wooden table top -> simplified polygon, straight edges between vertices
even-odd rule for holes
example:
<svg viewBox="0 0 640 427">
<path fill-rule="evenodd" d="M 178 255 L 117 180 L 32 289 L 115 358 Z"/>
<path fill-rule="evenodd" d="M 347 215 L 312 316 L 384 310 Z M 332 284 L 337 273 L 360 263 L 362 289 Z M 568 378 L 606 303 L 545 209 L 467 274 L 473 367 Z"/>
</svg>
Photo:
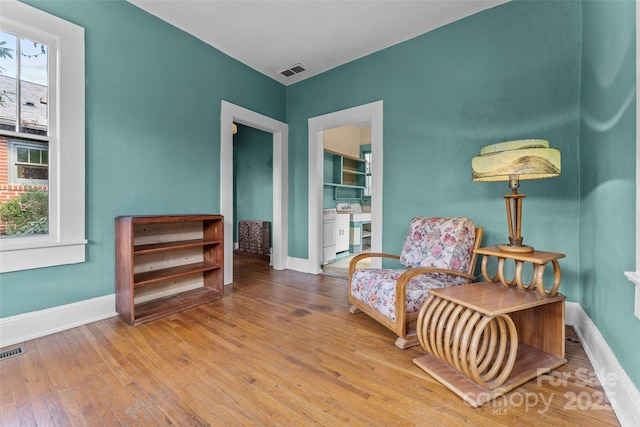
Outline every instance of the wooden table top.
<svg viewBox="0 0 640 427">
<path fill-rule="evenodd" d="M 565 300 L 565 296 L 559 293 L 552 297 L 547 297 L 541 296 L 537 291 L 524 291 L 516 287 L 506 287 L 497 282 L 483 282 L 430 290 L 431 294 L 446 300 L 451 301 L 489 316 L 493 316 L 504 314 L 554 302 Z"/>
<path fill-rule="evenodd" d="M 501 258 L 505 258 L 534 263 L 535 264 L 545 264 L 552 261 L 566 257 L 565 255 L 560 253 L 547 252 L 534 250 L 533 252 L 510 252 L 501 250 L 496 246 L 477 248 L 474 253 L 490 256 L 495 256 Z"/>
</svg>

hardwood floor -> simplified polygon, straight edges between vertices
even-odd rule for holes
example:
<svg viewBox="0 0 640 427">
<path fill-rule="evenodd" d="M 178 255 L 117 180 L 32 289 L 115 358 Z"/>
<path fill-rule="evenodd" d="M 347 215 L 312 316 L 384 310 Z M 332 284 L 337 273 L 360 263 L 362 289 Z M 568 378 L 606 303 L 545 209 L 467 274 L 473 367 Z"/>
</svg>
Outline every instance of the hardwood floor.
<svg viewBox="0 0 640 427">
<path fill-rule="evenodd" d="M 619 424 L 572 329 L 567 329 L 566 351 L 569 362 L 549 375 L 545 375 L 478 409 L 471 407 L 411 362 L 421 351 L 419 347 L 402 351 L 394 346 L 395 335 L 366 316 L 348 314 L 346 280 L 333 277 L 272 270 L 261 260 L 236 257 L 235 281 L 222 300 L 133 328 L 115 317 L 23 343 L 27 353 L 0 361 L 0 426 L 156 426 L 160 425 L 267 426 L 392 426 L 499 426 L 604 426 Z"/>
</svg>

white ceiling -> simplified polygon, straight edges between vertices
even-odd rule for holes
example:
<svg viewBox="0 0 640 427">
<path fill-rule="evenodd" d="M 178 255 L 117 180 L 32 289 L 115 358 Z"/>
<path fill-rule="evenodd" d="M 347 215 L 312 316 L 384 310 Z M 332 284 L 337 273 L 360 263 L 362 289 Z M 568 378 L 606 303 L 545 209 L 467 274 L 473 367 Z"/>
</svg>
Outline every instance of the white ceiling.
<svg viewBox="0 0 640 427">
<path fill-rule="evenodd" d="M 483 10 L 504 3 L 509 0 L 425 0 L 419 1 L 397 0 L 345 0 L 331 1 L 295 0 L 281 1 L 259 0 L 254 1 L 238 0 L 233 1 L 211 0 L 127 0 L 132 4 L 185 31 L 252 68 L 286 85 L 300 81 L 356 59 L 409 39 Z M 306 71 L 287 78 L 279 73 L 298 63 L 305 67 Z"/>
</svg>

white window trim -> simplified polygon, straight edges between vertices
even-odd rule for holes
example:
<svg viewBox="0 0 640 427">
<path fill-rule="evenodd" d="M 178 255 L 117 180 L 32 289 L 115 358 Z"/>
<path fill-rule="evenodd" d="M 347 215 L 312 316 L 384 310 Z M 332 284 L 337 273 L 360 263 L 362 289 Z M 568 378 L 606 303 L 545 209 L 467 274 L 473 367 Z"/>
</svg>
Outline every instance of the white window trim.
<svg viewBox="0 0 640 427">
<path fill-rule="evenodd" d="M 21 28 L 28 32 L 43 33 L 57 42 L 57 54 L 56 68 L 57 82 L 50 84 L 50 89 L 55 88 L 56 94 L 50 93 L 50 102 L 55 102 L 57 117 L 50 117 L 52 132 L 49 149 L 49 234 L 45 236 L 15 237 L 0 239 L 0 273 L 59 265 L 78 263 L 85 261 L 85 158 L 85 74 L 84 29 L 76 25 L 14 0 L 3 0 L 0 12 L 0 26 L 10 28 Z M 2 131 L 3 136 L 14 137 L 19 134 Z"/>
<path fill-rule="evenodd" d="M 634 313 L 636 317 L 640 319 L 640 109 L 636 104 L 636 272 L 625 272 L 625 274 L 630 281 L 635 284 Z M 640 57 L 640 7 L 636 6 L 636 60 L 637 64 L 636 69 L 636 82 L 640 82 L 640 64 L 637 62 Z M 636 85 L 636 103 L 640 96 L 640 86 Z"/>
</svg>

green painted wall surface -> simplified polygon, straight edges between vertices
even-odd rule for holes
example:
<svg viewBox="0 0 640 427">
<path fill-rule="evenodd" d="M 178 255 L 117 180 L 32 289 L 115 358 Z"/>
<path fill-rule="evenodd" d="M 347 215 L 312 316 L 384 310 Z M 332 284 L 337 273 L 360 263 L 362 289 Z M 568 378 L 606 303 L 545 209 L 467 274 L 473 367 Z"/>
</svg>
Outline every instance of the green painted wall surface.
<svg viewBox="0 0 640 427">
<path fill-rule="evenodd" d="M 575 302 L 578 292 L 578 161 L 580 46 L 580 2 L 537 2 L 516 1 L 493 8 L 291 86 L 287 87 L 287 121 L 290 127 L 290 230 L 289 255 L 305 258 L 307 254 L 307 118 L 379 100 L 384 102 L 383 250 L 399 253 L 410 219 L 416 215 L 439 216 L 467 216 L 486 228 L 485 245 L 505 242 L 508 233 L 503 197 L 509 191 L 507 183 L 475 183 L 471 181 L 470 161 L 485 144 L 520 138 L 545 138 L 563 153 L 562 175 L 554 179 L 522 182 L 521 192 L 525 194 L 523 235 L 526 243 L 542 249 L 565 253 L 562 291 Z"/>
<path fill-rule="evenodd" d="M 239 220 L 257 220 L 273 222 L 273 149 L 272 134 L 246 126 L 238 125 L 238 132 L 234 137 L 234 242 L 237 242 L 237 226 Z"/>
<path fill-rule="evenodd" d="M 584 1 L 583 6 L 583 30 L 580 153 L 581 184 L 580 233 L 580 261 L 581 281 L 579 303 L 594 322 L 616 355 L 620 363 L 636 386 L 640 386 L 640 365 L 637 360 L 640 353 L 640 320 L 633 315 L 634 285 L 623 275 L 623 271 L 635 271 L 635 210 L 636 166 L 635 162 L 636 142 L 635 128 L 636 124 L 636 79 L 635 6 L 633 1 L 604 2 Z"/>
<path fill-rule="evenodd" d="M 86 54 L 86 211 L 87 263 L 2 274 L 0 289 L 0 318 L 114 293 L 114 218 L 120 214 L 218 213 L 220 196 L 219 140 L 220 104 L 223 99 L 282 121 L 285 117 L 285 87 L 280 84 L 126 2 L 115 1 L 31 1 L 27 3 L 85 28 Z"/>
</svg>

